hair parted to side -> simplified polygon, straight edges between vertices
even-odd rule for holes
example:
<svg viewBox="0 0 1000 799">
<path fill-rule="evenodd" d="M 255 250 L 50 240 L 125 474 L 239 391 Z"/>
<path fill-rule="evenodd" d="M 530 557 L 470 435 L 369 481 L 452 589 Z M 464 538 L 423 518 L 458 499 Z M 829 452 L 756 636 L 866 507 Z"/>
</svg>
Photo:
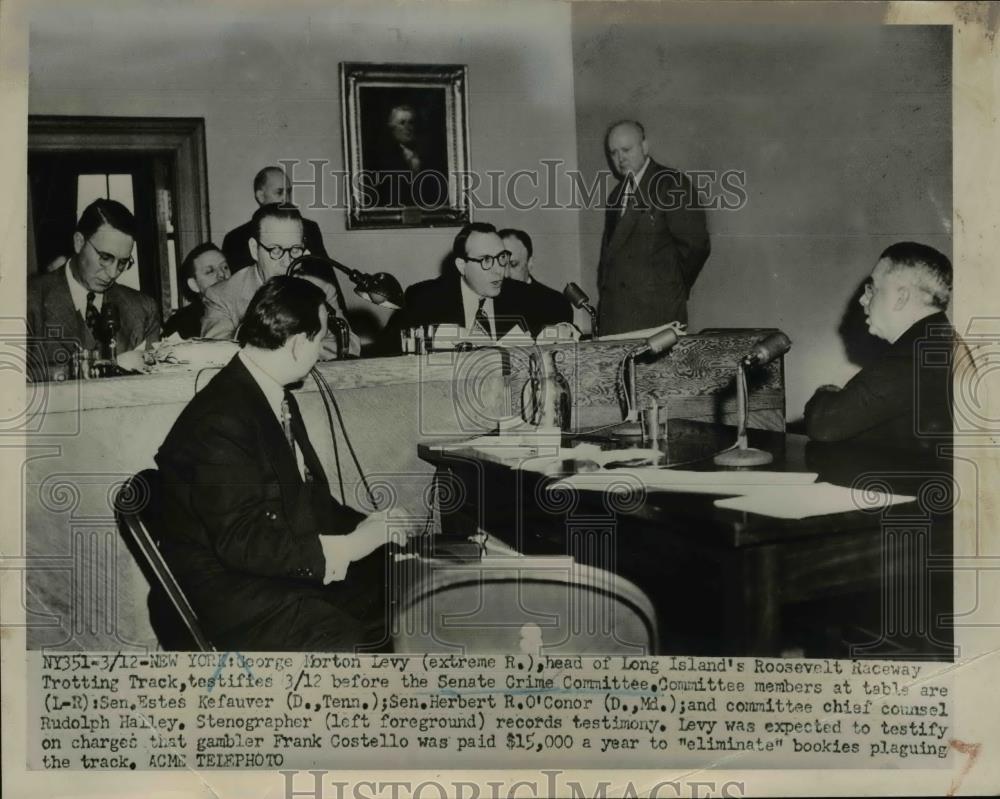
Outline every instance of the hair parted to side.
<svg viewBox="0 0 1000 799">
<path fill-rule="evenodd" d="M 261 169 L 254 177 L 253 186 L 254 193 L 263 190 L 266 186 L 269 174 L 275 173 L 280 174 L 284 179 L 286 175 L 283 168 L 274 165 L 270 165 Z"/>
<path fill-rule="evenodd" d="M 253 214 L 252 221 L 254 232 L 254 237 L 259 241 L 261 233 L 261 223 L 266 218 L 293 220 L 297 220 L 301 225 L 303 221 L 300 211 L 294 206 L 287 204 L 272 203 L 260 206 Z"/>
<path fill-rule="evenodd" d="M 304 332 L 310 340 L 318 334 L 322 326 L 319 310 L 325 301 L 324 292 L 313 283 L 298 277 L 278 276 L 270 279 L 254 294 L 237 333 L 237 341 L 242 346 L 251 346 L 268 350 L 280 349 L 290 337 Z"/>
<path fill-rule="evenodd" d="M 100 227 L 106 224 L 124 234 L 136 239 L 136 222 L 132 213 L 122 204 L 114 200 L 100 198 L 95 200 L 85 208 L 76 225 L 76 231 L 80 233 L 87 239 L 94 235 Z"/>
<path fill-rule="evenodd" d="M 511 228 L 498 230 L 498 234 L 502 239 L 511 238 L 515 238 L 524 246 L 529 260 L 533 255 L 533 243 L 529 234 L 523 230 Z"/>
<path fill-rule="evenodd" d="M 489 223 L 477 222 L 473 222 L 465 225 L 456 236 L 454 240 L 452 253 L 455 258 L 465 258 L 468 254 L 466 248 L 467 242 L 472 233 L 489 233 L 496 234 L 497 230 L 495 226 Z"/>
<path fill-rule="evenodd" d="M 914 286 L 925 294 L 929 305 L 944 311 L 950 302 L 952 292 L 953 270 L 950 260 L 939 251 L 927 245 L 908 241 L 892 244 L 881 253 L 879 260 L 888 260 L 890 265 L 887 273 L 891 273 L 908 270 Z"/>
</svg>

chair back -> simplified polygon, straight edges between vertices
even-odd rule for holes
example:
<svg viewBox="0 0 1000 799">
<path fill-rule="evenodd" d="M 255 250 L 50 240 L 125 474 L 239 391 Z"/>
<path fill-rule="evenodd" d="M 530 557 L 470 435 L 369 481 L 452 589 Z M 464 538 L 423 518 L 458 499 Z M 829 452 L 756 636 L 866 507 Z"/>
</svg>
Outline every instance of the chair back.
<svg viewBox="0 0 1000 799">
<path fill-rule="evenodd" d="M 214 651 L 214 647 L 203 632 L 197 616 L 161 553 L 160 516 L 161 485 L 159 472 L 154 469 L 147 469 L 135 475 L 124 483 L 115 498 L 115 511 L 119 526 L 151 587 L 150 608 L 157 634 L 165 648 L 193 648 L 200 651 Z M 157 625 L 157 605 L 162 606 L 164 596 L 175 611 L 190 637 L 184 636 L 179 639 L 173 631 L 163 632 L 164 627 L 177 628 L 176 619 Z"/>
<path fill-rule="evenodd" d="M 393 630 L 394 650 L 401 653 L 444 652 L 524 654 L 607 654 L 654 655 L 658 652 L 656 611 L 647 596 L 631 582 L 609 571 L 577 563 L 572 557 L 528 557 L 500 554 L 472 564 L 423 559 L 416 561 L 397 609 Z"/>
</svg>

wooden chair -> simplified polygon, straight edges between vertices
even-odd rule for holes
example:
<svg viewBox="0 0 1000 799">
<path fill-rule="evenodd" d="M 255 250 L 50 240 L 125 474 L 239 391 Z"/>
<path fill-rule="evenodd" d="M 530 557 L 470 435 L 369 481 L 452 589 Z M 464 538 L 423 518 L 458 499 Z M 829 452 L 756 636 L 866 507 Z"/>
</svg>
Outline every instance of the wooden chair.
<svg viewBox="0 0 1000 799">
<path fill-rule="evenodd" d="M 149 602 L 152 625 L 164 649 L 211 651 L 216 650 L 203 631 L 194 611 L 160 551 L 161 539 L 159 522 L 161 490 L 159 472 L 154 469 L 147 469 L 135 475 L 123 484 L 115 498 L 115 512 L 119 527 L 151 588 Z"/>
</svg>

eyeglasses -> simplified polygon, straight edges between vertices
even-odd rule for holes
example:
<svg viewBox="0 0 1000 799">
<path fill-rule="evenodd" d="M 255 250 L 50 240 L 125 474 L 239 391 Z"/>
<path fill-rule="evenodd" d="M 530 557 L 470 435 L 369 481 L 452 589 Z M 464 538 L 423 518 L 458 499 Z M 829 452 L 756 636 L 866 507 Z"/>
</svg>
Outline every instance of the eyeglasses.
<svg viewBox="0 0 1000 799">
<path fill-rule="evenodd" d="M 292 258 L 293 260 L 302 256 L 306 252 L 305 247 L 297 245 L 285 248 L 278 245 L 269 246 L 265 245 L 258 240 L 258 246 L 268 252 L 272 260 L 278 261 L 286 254 Z"/>
<path fill-rule="evenodd" d="M 97 255 L 102 268 L 109 271 L 113 269 L 118 274 L 130 268 L 135 262 L 133 257 L 119 258 L 113 254 L 97 249 L 88 238 L 85 242 L 90 245 Z"/>
<path fill-rule="evenodd" d="M 495 255 L 485 255 L 479 258 L 464 257 L 465 261 L 478 263 L 481 268 L 485 271 L 490 270 L 494 265 L 498 265 L 502 268 L 506 268 L 510 263 L 511 255 L 510 251 L 505 250 Z"/>
</svg>

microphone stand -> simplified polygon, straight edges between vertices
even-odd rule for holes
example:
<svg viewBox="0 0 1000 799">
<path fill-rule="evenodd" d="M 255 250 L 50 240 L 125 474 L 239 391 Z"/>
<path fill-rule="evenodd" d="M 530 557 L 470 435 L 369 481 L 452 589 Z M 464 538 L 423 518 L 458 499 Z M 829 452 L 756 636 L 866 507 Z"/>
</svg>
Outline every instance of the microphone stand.
<svg viewBox="0 0 1000 799">
<path fill-rule="evenodd" d="M 747 432 L 749 411 L 747 371 L 755 365 L 762 366 L 781 356 L 791 348 L 791 342 L 784 333 L 777 332 L 758 342 L 751 352 L 739 360 L 736 373 L 737 403 L 737 441 L 732 447 L 715 455 L 712 461 L 718 466 L 743 467 L 764 465 L 773 462 L 773 455 L 769 452 L 748 446 Z"/>
<path fill-rule="evenodd" d="M 773 462 L 773 455 L 766 451 L 755 448 L 748 447 L 747 428 L 749 408 L 748 401 L 747 369 L 749 365 L 749 358 L 743 358 L 738 363 L 736 376 L 737 388 L 737 438 L 735 446 L 714 456 L 713 461 L 716 465 L 735 467 L 742 467 L 764 465 Z"/>
</svg>

